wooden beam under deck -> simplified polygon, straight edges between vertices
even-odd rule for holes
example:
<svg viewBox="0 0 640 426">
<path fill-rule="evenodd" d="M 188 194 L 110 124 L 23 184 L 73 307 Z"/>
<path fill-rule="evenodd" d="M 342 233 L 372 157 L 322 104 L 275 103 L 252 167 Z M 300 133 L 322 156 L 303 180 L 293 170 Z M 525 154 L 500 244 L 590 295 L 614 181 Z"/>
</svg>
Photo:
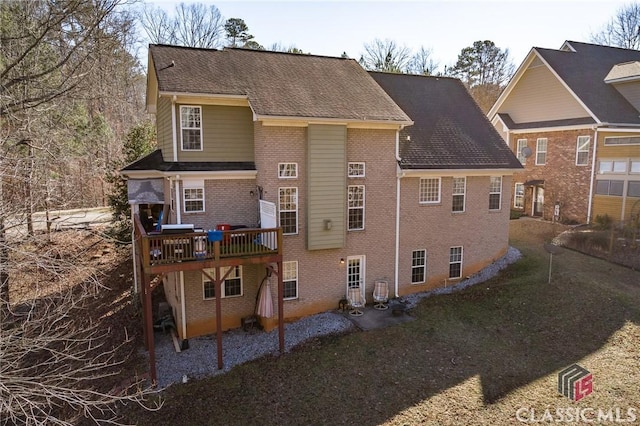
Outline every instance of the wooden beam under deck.
<svg viewBox="0 0 640 426">
<path fill-rule="evenodd" d="M 255 264 L 276 263 L 282 261 L 282 254 L 276 254 L 274 255 L 268 255 L 252 256 L 229 258 L 198 260 L 180 262 L 155 265 L 149 265 L 143 268 L 145 273 L 150 275 L 165 274 L 171 272 L 192 271 L 219 267 Z"/>
<path fill-rule="evenodd" d="M 153 291 L 151 276 L 162 277 L 156 282 L 156 286 L 168 272 L 191 271 L 216 268 L 216 277 L 220 277 L 220 267 L 252 264 L 264 264 L 279 277 L 277 289 L 279 343 L 280 354 L 284 353 L 285 346 L 284 337 L 284 311 L 283 307 L 284 291 L 282 272 L 282 228 L 264 229 L 244 229 L 232 231 L 223 231 L 222 239 L 214 242 L 208 241 L 201 252 L 196 255 L 196 241 L 201 242 L 207 233 L 191 233 L 167 235 L 148 235 L 142 225 L 137 213 L 134 217 L 134 243 L 136 247 L 136 259 L 142 271 L 142 295 L 144 343 L 149 353 L 149 363 L 150 377 L 153 384 L 157 384 L 157 377 L 153 331 L 152 304 L 151 292 Z M 218 365 L 219 370 L 223 367 L 221 297 L 216 297 L 216 317 Z M 180 251 L 175 251 L 179 255 L 174 258 L 167 256 L 160 258 L 154 255 L 163 249 L 166 241 L 176 241 Z M 220 244 L 231 244 L 231 238 L 238 238 L 240 235 L 241 249 L 237 251 L 232 247 Z M 225 276 L 215 281 L 216 294 L 221 294 Z M 277 269 L 272 268 L 275 262 Z"/>
</svg>

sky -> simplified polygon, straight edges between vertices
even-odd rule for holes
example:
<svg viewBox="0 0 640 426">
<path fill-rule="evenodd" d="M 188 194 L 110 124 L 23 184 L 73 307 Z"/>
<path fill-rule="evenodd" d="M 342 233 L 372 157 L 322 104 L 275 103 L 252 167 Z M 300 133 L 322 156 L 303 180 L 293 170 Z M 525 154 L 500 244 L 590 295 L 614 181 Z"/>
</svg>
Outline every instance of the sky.
<svg viewBox="0 0 640 426">
<path fill-rule="evenodd" d="M 268 47 L 277 42 L 287 47 L 294 46 L 305 52 L 318 55 L 339 56 L 345 51 L 349 57 L 358 59 L 364 51 L 364 44 L 377 39 L 389 39 L 416 52 L 421 46 L 431 50 L 431 55 L 439 70 L 454 64 L 461 50 L 479 40 L 491 40 L 501 49 L 509 49 L 510 57 L 517 67 L 533 47 L 558 49 L 565 40 L 589 42 L 592 34 L 599 31 L 629 1 L 567 0 L 545 1 L 506 0 L 495 1 L 465 0 L 381 1 L 251 1 L 243 0 L 225 1 L 193 0 L 197 2 L 214 4 L 225 18 L 243 18 L 256 42 Z M 150 0 L 170 13 L 178 1 Z"/>
</svg>

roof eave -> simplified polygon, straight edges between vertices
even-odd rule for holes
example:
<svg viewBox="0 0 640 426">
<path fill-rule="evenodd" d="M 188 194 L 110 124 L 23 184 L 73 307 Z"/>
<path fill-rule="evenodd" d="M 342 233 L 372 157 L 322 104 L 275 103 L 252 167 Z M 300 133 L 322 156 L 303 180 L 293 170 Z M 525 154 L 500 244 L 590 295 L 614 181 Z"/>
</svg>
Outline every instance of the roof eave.
<svg viewBox="0 0 640 426">
<path fill-rule="evenodd" d="M 507 175 L 512 175 L 522 171 L 522 167 L 503 167 L 501 168 L 475 168 L 453 169 L 449 168 L 431 169 L 400 169 L 399 173 L 399 177 L 428 177 L 467 176 L 484 176 Z"/>
<path fill-rule="evenodd" d="M 362 119 L 343 118 L 337 117 L 333 118 L 289 116 L 282 116 L 266 115 L 254 113 L 254 121 L 259 121 L 266 126 L 289 126 L 306 127 L 311 124 L 339 125 L 343 125 L 349 128 L 373 128 L 380 129 L 384 128 L 393 129 L 398 129 L 415 124 L 412 120 L 400 120 Z"/>
<path fill-rule="evenodd" d="M 170 171 L 148 170 L 122 170 L 118 173 L 127 178 L 141 179 L 158 178 L 172 178 L 176 179 L 185 178 L 220 179 L 255 179 L 257 176 L 257 170 L 240 170 L 218 171 Z"/>
<path fill-rule="evenodd" d="M 512 129 L 507 130 L 512 134 L 517 134 L 537 132 L 565 131 L 587 129 L 592 130 L 599 125 L 596 122 L 591 124 L 584 124 L 564 126 L 535 127 L 522 128 Z"/>
<path fill-rule="evenodd" d="M 190 92 L 172 91 L 159 91 L 157 96 L 164 97 L 174 98 L 177 103 L 196 103 L 212 105 L 239 106 L 250 106 L 250 104 L 248 96 L 244 94 L 225 94 L 203 93 Z"/>
</svg>

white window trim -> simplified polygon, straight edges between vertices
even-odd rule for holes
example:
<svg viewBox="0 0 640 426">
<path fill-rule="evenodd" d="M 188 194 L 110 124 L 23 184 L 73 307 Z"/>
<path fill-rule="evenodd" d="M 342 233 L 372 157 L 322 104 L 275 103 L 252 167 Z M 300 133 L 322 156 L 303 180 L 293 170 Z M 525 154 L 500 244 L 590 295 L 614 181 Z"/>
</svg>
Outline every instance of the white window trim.
<svg viewBox="0 0 640 426">
<path fill-rule="evenodd" d="M 432 205 L 439 204 L 441 203 L 441 199 L 442 187 L 441 177 L 437 177 L 435 178 L 420 178 L 419 185 L 419 204 L 428 205 Z M 437 200 L 433 201 L 423 201 L 422 198 L 422 189 L 423 181 L 427 181 L 425 180 L 437 180 L 438 182 L 438 196 Z"/>
<path fill-rule="evenodd" d="M 624 180 L 620 179 L 597 179 L 595 189 L 595 195 L 601 196 L 614 197 L 624 197 L 626 185 Z M 623 185 L 621 190 L 621 194 L 611 194 L 611 186 L 612 182 L 621 183 Z M 598 187 L 601 182 L 607 182 L 607 194 L 603 194 L 598 192 Z"/>
<path fill-rule="evenodd" d="M 427 253 L 426 249 L 417 249 L 419 250 L 414 250 L 412 251 L 411 262 L 411 284 L 421 284 L 426 282 L 427 270 L 426 271 L 427 265 Z M 413 265 L 414 255 L 417 252 L 421 252 L 424 254 L 423 259 L 424 259 L 424 263 L 423 265 L 415 266 Z M 423 272 L 423 280 L 421 281 L 413 281 L 413 273 L 414 269 L 419 269 L 417 268 L 421 268 Z"/>
<path fill-rule="evenodd" d="M 281 206 L 280 197 L 280 191 L 284 189 L 295 189 L 295 209 L 296 227 L 295 232 L 291 233 L 284 233 L 283 229 L 283 235 L 297 235 L 299 232 L 299 201 L 298 187 L 278 187 L 278 226 L 282 227 L 280 212 L 291 212 L 295 210 L 282 210 Z"/>
<path fill-rule="evenodd" d="M 198 152 L 203 151 L 204 140 L 203 139 L 203 111 L 201 106 L 195 105 L 180 105 L 180 131 L 181 151 L 190 152 Z M 184 127 L 182 121 L 182 108 L 195 108 L 199 109 L 200 113 L 200 127 L 198 128 Z M 200 149 L 185 149 L 184 146 L 183 134 L 182 129 L 193 130 L 198 129 L 200 132 Z"/>
<path fill-rule="evenodd" d="M 348 162 L 347 172 L 349 178 L 364 178 L 366 174 L 366 166 L 365 162 Z M 362 174 L 351 174 L 351 166 L 355 166 L 353 165 L 362 165 Z"/>
<path fill-rule="evenodd" d="M 536 152 L 535 165 L 546 165 L 546 160 L 548 152 L 548 138 L 538 138 L 536 142 Z M 538 155 L 542 153 L 546 154 L 545 155 L 545 159 L 543 163 L 538 162 Z M 540 150 L 540 143 L 541 141 L 545 141 L 545 149 L 544 151 Z"/>
<path fill-rule="evenodd" d="M 204 186 L 199 187 L 197 186 L 187 186 L 183 185 L 182 190 L 182 197 L 183 213 L 202 213 L 206 211 L 206 201 L 205 190 Z M 192 189 L 198 189 L 202 190 L 202 210 L 186 210 L 187 205 L 187 201 L 199 201 L 199 199 L 193 199 L 187 200 L 185 191 Z"/>
<path fill-rule="evenodd" d="M 240 295 L 235 295 L 227 296 L 225 293 L 225 279 L 220 286 L 221 287 L 222 299 L 227 298 L 232 298 L 241 297 L 244 295 L 243 272 L 242 264 L 237 266 L 221 267 L 220 272 L 221 276 L 224 276 L 229 268 L 239 267 L 239 273 L 237 277 L 233 276 L 233 277 L 228 276 L 227 279 L 240 279 Z M 205 283 L 211 280 L 203 274 L 201 274 L 202 278 L 202 290 L 203 300 L 215 300 L 216 297 L 205 297 Z M 215 277 L 215 269 L 206 269 L 205 270 L 210 276 Z"/>
<path fill-rule="evenodd" d="M 497 209 L 493 208 L 489 205 L 489 210 L 492 211 L 497 211 L 501 210 L 502 204 L 502 195 L 503 181 L 502 176 L 493 176 L 491 177 L 490 178 L 489 193 L 490 197 L 492 195 L 498 194 L 499 196 L 499 204 L 498 202 L 499 207 Z M 500 179 L 500 186 L 499 191 L 492 191 L 491 184 L 491 178 L 496 178 Z"/>
<path fill-rule="evenodd" d="M 348 185 L 347 192 L 347 199 L 349 194 L 349 188 L 353 188 L 362 187 L 362 206 L 356 207 L 350 207 L 348 198 L 347 200 L 347 231 L 360 231 L 365 229 L 365 218 L 366 210 L 365 212 L 366 200 L 366 190 L 365 185 Z M 349 210 L 359 210 L 360 208 L 362 211 L 362 228 L 351 228 L 349 220 Z"/>
<path fill-rule="evenodd" d="M 460 275 L 456 277 L 451 277 L 449 272 L 449 279 L 458 279 L 462 277 L 463 273 L 463 269 L 464 251 L 463 246 L 452 246 L 451 248 L 450 246 L 449 257 L 449 265 L 456 264 L 460 263 Z M 452 262 L 451 259 L 451 249 L 455 249 L 456 248 L 460 248 L 460 260 L 458 261 Z"/>
<path fill-rule="evenodd" d="M 626 195 L 628 197 L 636 198 L 639 196 L 637 195 L 632 195 L 630 194 L 632 186 L 634 187 L 637 185 L 639 185 L 640 187 L 640 181 L 630 180 L 626 182 L 627 186 Z"/>
<path fill-rule="evenodd" d="M 514 183 L 514 193 L 513 204 L 513 208 L 523 209 L 524 207 L 524 183 L 519 182 L 515 182 L 517 183 Z M 516 189 L 518 185 L 522 185 L 523 187 L 523 194 L 521 195 L 522 199 L 522 206 L 516 206 L 516 201 L 518 197 L 517 193 L 517 189 Z"/>
<path fill-rule="evenodd" d="M 354 260 L 359 262 L 360 270 L 358 286 L 364 299 L 366 288 L 365 290 L 366 282 L 366 255 L 358 255 L 356 256 L 348 256 L 346 260 L 346 282 L 345 280 L 346 288 L 346 292 L 348 295 L 349 285 L 349 270 L 348 266 L 350 261 Z"/>
<path fill-rule="evenodd" d="M 516 155 L 519 160 L 522 164 L 526 164 L 526 158 L 523 153 L 523 149 L 527 146 L 527 139 L 518 139 L 516 143 Z"/>
<path fill-rule="evenodd" d="M 628 159 L 616 158 L 607 158 L 605 159 L 601 159 L 598 164 L 598 174 L 613 174 L 618 175 L 627 174 L 630 167 L 630 162 Z M 616 164 L 624 164 L 624 171 L 616 171 L 615 168 Z M 602 170 L 602 163 L 610 163 L 611 167 L 606 170 Z"/>
<path fill-rule="evenodd" d="M 298 163 L 294 162 L 280 162 L 282 163 L 278 163 L 278 178 L 281 179 L 294 179 L 298 178 Z M 281 174 L 282 170 L 281 166 L 285 166 L 283 165 L 293 165 L 294 175 L 290 176 L 286 176 Z"/>
<path fill-rule="evenodd" d="M 591 138 L 590 136 L 577 136 L 576 148 L 575 165 L 578 166 L 587 166 L 589 162 L 589 154 Z M 578 163 L 579 153 L 586 153 L 586 162 L 582 163 Z M 583 147 L 586 143 L 586 150 L 581 148 L 582 145 Z M 586 142 L 583 141 L 581 145 L 581 139 L 586 139 Z"/>
<path fill-rule="evenodd" d="M 296 296 L 294 297 L 284 297 L 283 300 L 295 300 L 299 298 L 299 282 L 298 265 L 298 261 L 284 261 L 283 264 L 283 270 L 284 272 L 285 264 L 294 264 L 295 266 L 295 272 L 296 292 Z M 295 280 L 289 279 L 285 279 L 283 275 L 283 283 L 289 282 Z"/>
<path fill-rule="evenodd" d="M 452 213 L 464 213 L 466 210 L 466 188 L 467 178 L 465 177 L 461 177 L 459 178 L 453 178 L 451 182 L 455 182 L 455 179 L 463 179 L 464 184 L 463 188 L 463 192 L 460 194 L 455 193 L 455 185 L 452 186 Z M 462 210 L 458 211 L 454 211 L 453 208 L 453 200 L 455 195 L 462 195 L 463 199 Z"/>
<path fill-rule="evenodd" d="M 640 159 L 631 159 L 629 163 L 629 174 L 639 174 L 640 172 L 640 168 L 636 171 L 633 170 L 633 166 L 634 164 L 638 164 L 640 167 Z"/>
<path fill-rule="evenodd" d="M 615 139 L 637 138 L 640 137 L 637 135 L 634 135 L 630 136 L 609 136 L 604 138 L 604 146 L 634 146 L 640 144 L 640 142 L 632 143 L 621 144 L 613 143 L 608 143 L 608 141 Z"/>
</svg>

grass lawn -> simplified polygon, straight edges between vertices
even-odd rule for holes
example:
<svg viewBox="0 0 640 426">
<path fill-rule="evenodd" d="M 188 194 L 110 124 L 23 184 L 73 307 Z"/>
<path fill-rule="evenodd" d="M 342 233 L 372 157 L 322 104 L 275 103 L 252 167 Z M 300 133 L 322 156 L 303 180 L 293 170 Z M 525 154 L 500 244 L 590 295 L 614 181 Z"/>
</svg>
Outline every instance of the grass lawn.
<svg viewBox="0 0 640 426">
<path fill-rule="evenodd" d="M 297 425 L 320 424 L 409 425 L 417 424 L 486 425 L 518 424 L 516 412 L 525 420 L 540 420 L 547 409 L 557 419 L 556 409 L 583 408 L 587 420 L 601 408 L 605 413 L 619 409 L 619 419 L 628 420 L 630 407 L 640 422 L 640 273 L 568 250 L 554 256 L 552 284 L 547 283 L 549 258 L 542 243 L 563 229 L 550 224 L 526 219 L 511 221 L 511 244 L 522 251 L 524 257 L 495 278 L 456 294 L 439 296 L 423 300 L 413 312 L 417 320 L 390 328 L 317 339 L 282 357 L 264 359 L 237 367 L 227 374 L 172 387 L 163 393 L 164 406 L 159 412 L 146 412 L 133 408 L 126 410 L 127 420 L 139 424 L 232 425 Z M 576 362 L 593 374 L 593 393 L 577 403 L 557 393 L 557 373 Z"/>
</svg>

